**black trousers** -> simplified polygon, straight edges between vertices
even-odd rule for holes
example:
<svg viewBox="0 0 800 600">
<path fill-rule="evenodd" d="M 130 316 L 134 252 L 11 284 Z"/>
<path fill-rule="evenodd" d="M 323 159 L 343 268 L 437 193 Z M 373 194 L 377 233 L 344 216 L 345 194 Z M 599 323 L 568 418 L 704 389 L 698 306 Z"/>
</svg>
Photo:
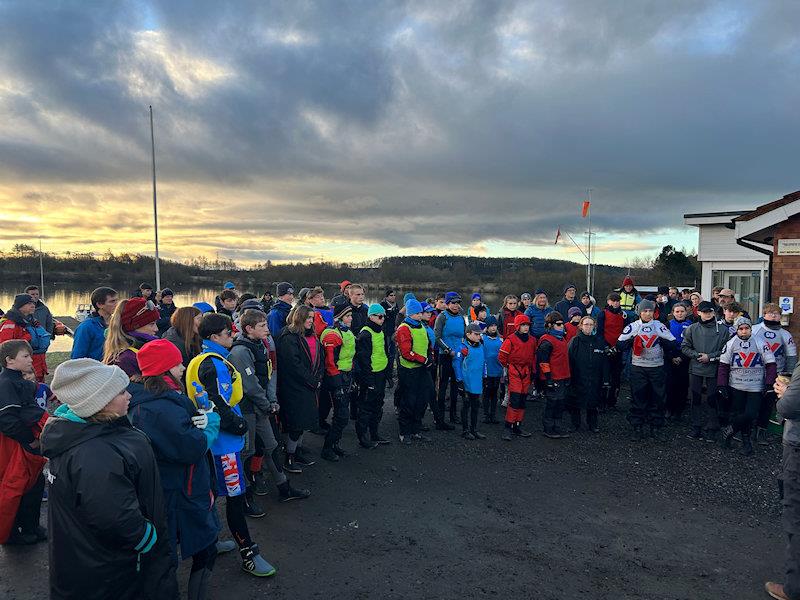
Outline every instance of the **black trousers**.
<svg viewBox="0 0 800 600">
<path fill-rule="evenodd" d="M 686 408 L 689 385 L 689 360 L 684 357 L 680 365 L 675 365 L 670 362 L 668 369 L 666 410 L 672 417 L 680 417 Z"/>
<path fill-rule="evenodd" d="M 432 382 L 426 369 L 421 366 L 417 368 L 407 368 L 400 365 L 399 370 L 399 379 L 403 388 L 403 394 L 398 409 L 398 417 L 399 433 L 404 436 L 419 433 L 421 430 L 424 413 L 432 392 Z"/>
<path fill-rule="evenodd" d="M 442 407 L 441 410 L 437 400 L 437 395 L 435 385 L 438 367 L 435 363 L 425 368 L 431 381 L 428 405 L 433 417 L 435 424 L 444 423 L 444 412 Z"/>
<path fill-rule="evenodd" d="M 452 364 L 452 358 L 448 355 L 440 354 L 439 359 L 438 403 L 439 409 L 443 415 L 445 410 L 448 387 L 450 392 L 449 405 L 449 410 L 450 420 L 454 422 L 457 412 L 458 394 L 457 383 L 454 370 Z"/>
<path fill-rule="evenodd" d="M 602 404 L 604 408 L 613 408 L 616 404 L 618 399 L 621 383 L 621 379 L 623 368 L 623 357 L 622 353 L 617 353 L 609 358 L 610 378 L 610 387 L 605 390 Z"/>
<path fill-rule="evenodd" d="M 567 409 L 570 414 L 572 424 L 575 429 L 579 429 L 582 422 L 582 412 L 585 411 L 587 427 L 591 430 L 597 429 L 599 422 L 599 407 L 603 398 L 607 391 L 600 386 L 595 389 L 591 389 L 587 392 L 580 395 L 573 393 L 568 393 L 566 400 Z"/>
<path fill-rule="evenodd" d="M 333 406 L 333 402 L 330 391 L 322 389 L 318 395 L 318 420 L 320 427 L 327 423 L 327 419 Z"/>
<path fill-rule="evenodd" d="M 630 372 L 630 381 L 632 397 L 628 418 L 629 423 L 634 426 L 641 426 L 647 424 L 656 427 L 660 427 L 664 425 L 665 384 L 665 370 L 663 366 L 653 367 L 646 367 L 631 365 Z"/>
<path fill-rule="evenodd" d="M 716 376 L 703 376 L 695 374 L 690 374 L 689 378 L 691 395 L 691 412 L 692 426 L 697 429 L 698 428 L 711 432 L 718 431 L 720 427 L 718 411 L 719 400 Z M 704 405 L 702 401 L 702 396 L 704 386 L 706 395 L 706 404 Z"/>
<path fill-rule="evenodd" d="M 360 439 L 369 434 L 374 436 L 378 434 L 378 429 L 383 413 L 386 379 L 388 367 L 382 371 L 372 373 L 373 385 L 369 386 L 365 385 L 361 385 L 358 406 L 358 417 L 356 423 L 356 432 Z"/>
<path fill-rule="evenodd" d="M 729 387 L 729 391 L 731 404 L 731 417 L 730 422 L 735 431 L 741 432 L 743 437 L 749 436 L 753 425 L 758 417 L 758 414 L 762 399 L 762 393 L 744 391 Z"/>
<path fill-rule="evenodd" d="M 800 598 L 800 447 L 787 445 L 784 441 L 783 449 L 782 466 L 783 477 L 782 524 L 787 540 L 785 559 L 784 591 L 788 597 L 793 599 Z"/>
<path fill-rule="evenodd" d="M 331 448 L 341 440 L 342 434 L 348 423 L 349 419 L 349 397 L 348 392 L 350 385 L 351 373 L 347 372 L 342 372 L 343 386 L 323 390 L 322 396 L 327 397 L 333 406 L 333 416 L 330 429 L 326 433 L 324 447 Z"/>
<path fill-rule="evenodd" d="M 562 417 L 565 407 L 565 403 L 568 380 L 556 381 L 556 387 L 552 388 L 545 387 L 545 407 L 543 415 L 543 427 L 545 432 L 552 432 L 560 429 Z"/>
<path fill-rule="evenodd" d="M 777 398 L 773 393 L 763 393 L 759 409 L 759 412 L 757 420 L 757 426 L 766 429 L 769 425 L 770 419 L 775 411 Z"/>
<path fill-rule="evenodd" d="M 481 402 L 481 395 L 468 392 L 466 392 L 462 403 L 461 414 L 462 427 L 464 432 L 470 431 L 474 433 L 477 429 L 478 416 Z"/>
<path fill-rule="evenodd" d="M 483 411 L 485 417 L 495 419 L 497 410 L 498 398 L 501 378 L 498 376 L 496 377 L 488 376 L 484 378 L 483 385 Z"/>
<path fill-rule="evenodd" d="M 40 473 L 32 488 L 22 496 L 17 512 L 15 522 L 15 526 L 21 529 L 22 533 L 35 533 L 40 523 L 40 511 L 44 486 L 44 476 Z"/>
</svg>

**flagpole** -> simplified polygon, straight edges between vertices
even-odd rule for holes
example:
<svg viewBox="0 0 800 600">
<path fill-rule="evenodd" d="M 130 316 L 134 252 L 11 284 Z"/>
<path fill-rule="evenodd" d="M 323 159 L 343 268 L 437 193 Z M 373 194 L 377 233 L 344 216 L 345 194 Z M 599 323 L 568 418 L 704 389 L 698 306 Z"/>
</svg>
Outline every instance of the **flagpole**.
<svg viewBox="0 0 800 600">
<path fill-rule="evenodd" d="M 43 266 L 42 243 L 42 239 L 39 235 L 39 251 L 40 273 L 40 299 L 44 302 L 44 275 Z"/>
<path fill-rule="evenodd" d="M 161 290 L 160 273 L 160 261 L 159 256 L 158 233 L 157 203 L 156 180 L 155 152 L 154 141 L 153 110 L 151 104 L 149 107 L 151 135 L 152 167 L 153 191 L 154 221 L 155 253 L 155 275 L 157 292 Z"/>
<path fill-rule="evenodd" d="M 587 211 L 588 223 L 587 266 L 587 290 L 591 295 L 592 291 L 591 287 L 592 279 L 591 275 L 592 271 L 591 246 L 591 194 L 592 188 L 587 189 L 589 206 Z"/>
</svg>

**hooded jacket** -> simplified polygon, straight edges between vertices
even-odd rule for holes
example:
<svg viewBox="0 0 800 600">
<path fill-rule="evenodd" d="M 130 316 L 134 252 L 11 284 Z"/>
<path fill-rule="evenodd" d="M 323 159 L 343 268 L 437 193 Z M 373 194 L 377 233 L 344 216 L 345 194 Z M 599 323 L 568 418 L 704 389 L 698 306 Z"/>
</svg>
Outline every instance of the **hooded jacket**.
<svg viewBox="0 0 800 600">
<path fill-rule="evenodd" d="M 84 358 L 91 358 L 95 360 L 102 361 L 105 338 L 105 331 L 107 326 L 103 318 L 99 315 L 95 315 L 86 319 L 79 325 L 75 331 L 71 355 L 71 359 Z"/>
<path fill-rule="evenodd" d="M 268 323 L 268 327 L 271 333 L 276 339 L 285 326 L 288 315 L 292 307 L 287 303 L 282 300 L 278 299 L 274 304 L 267 317 Z"/>
<path fill-rule="evenodd" d="M 106 423 L 89 422 L 75 415 L 67 405 L 62 405 L 44 427 L 41 438 L 42 453 L 49 459 L 48 519 L 50 535 L 50 598 L 80 598 L 84 600 L 159 598 L 177 598 L 177 581 L 170 557 L 161 479 L 151 445 L 146 435 L 133 427 L 126 416 Z"/>
<path fill-rule="evenodd" d="M 35 310 L 33 314 L 34 319 L 39 322 L 44 329 L 52 336 L 54 335 L 55 323 L 54 318 L 49 308 L 49 307 L 40 300 L 37 301 Z"/>
<path fill-rule="evenodd" d="M 252 340 L 240 333 L 236 338 L 230 351 L 228 359 L 242 376 L 244 396 L 240 404 L 242 413 L 268 415 L 271 411 L 267 394 L 270 376 L 269 369 L 269 351 L 262 341 Z"/>
<path fill-rule="evenodd" d="M 781 398 L 777 401 L 777 413 L 786 420 L 783 429 L 783 440 L 784 444 L 794 447 L 800 447 L 800 371 L 795 369 L 788 387 Z"/>
<path fill-rule="evenodd" d="M 714 319 L 705 322 L 701 321 L 694 323 L 683 331 L 683 339 L 681 343 L 681 353 L 689 359 L 689 374 L 705 377 L 716 377 L 720 357 L 730 334 L 727 327 L 719 323 Z M 700 354 L 707 354 L 711 360 L 707 363 L 702 363 L 697 360 Z"/>
<path fill-rule="evenodd" d="M 581 330 L 568 344 L 568 355 L 570 370 L 570 395 L 577 398 L 592 397 L 599 397 L 603 385 L 609 384 L 610 378 L 610 366 L 605 354 L 607 346 L 604 338 L 599 334 L 585 335 Z"/>
<path fill-rule="evenodd" d="M 169 536 L 173 554 L 177 558 L 175 543 L 179 538 L 181 547 L 181 556 L 185 559 L 208 547 L 216 540 L 220 526 L 213 505 L 214 499 L 211 490 L 216 489 L 214 472 L 209 453 L 209 439 L 204 431 L 193 426 L 191 419 L 196 413 L 194 406 L 189 398 L 171 390 L 156 395 L 146 390 L 143 385 L 133 383 L 127 388 L 132 396 L 128 411 L 130 422 L 146 434 L 150 441 L 157 463 L 165 499 Z M 218 416 L 214 421 L 218 433 Z M 211 431 L 212 442 L 217 436 Z M 212 426 L 211 420 L 206 429 Z"/>
<path fill-rule="evenodd" d="M 277 373 L 277 395 L 281 410 L 281 417 L 287 431 L 296 431 L 309 430 L 318 423 L 317 394 L 323 375 L 323 348 L 317 339 L 318 348 L 313 357 L 305 337 L 285 328 L 276 339 L 276 348 L 279 366 Z"/>
</svg>

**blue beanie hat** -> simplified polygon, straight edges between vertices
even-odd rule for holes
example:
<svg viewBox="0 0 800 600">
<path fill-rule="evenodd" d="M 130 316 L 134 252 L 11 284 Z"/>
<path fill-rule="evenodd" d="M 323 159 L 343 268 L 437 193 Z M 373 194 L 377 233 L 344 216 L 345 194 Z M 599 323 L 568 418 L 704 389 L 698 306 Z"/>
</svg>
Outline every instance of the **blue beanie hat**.
<svg viewBox="0 0 800 600">
<path fill-rule="evenodd" d="M 386 315 L 385 309 L 379 303 L 374 303 L 369 306 L 368 312 L 368 316 L 379 315 Z"/>
<path fill-rule="evenodd" d="M 407 316 L 423 312 L 422 305 L 418 300 L 412 298 L 405 302 L 406 317 Z"/>
<path fill-rule="evenodd" d="M 455 301 L 460 302 L 461 302 L 461 298 L 459 294 L 456 292 L 452 291 L 445 293 L 445 303 L 448 304 Z"/>
<path fill-rule="evenodd" d="M 472 300 L 477 299 L 482 299 L 481 294 L 476 292 L 477 293 L 473 293 L 471 298 Z"/>
<path fill-rule="evenodd" d="M 488 327 L 492 325 L 498 325 L 498 322 L 496 317 L 492 315 L 487 316 L 487 317 L 484 322 L 486 327 Z"/>
<path fill-rule="evenodd" d="M 426 312 L 433 312 L 434 308 L 432 305 L 426 302 L 421 302 L 421 308 L 422 308 L 421 312 L 425 313 Z"/>
<path fill-rule="evenodd" d="M 197 302 L 192 305 L 201 311 L 201 315 L 209 312 L 216 312 L 213 306 L 206 302 Z"/>
<path fill-rule="evenodd" d="M 405 294 L 403 298 L 403 302 L 404 304 L 410 299 L 415 299 L 415 295 L 413 293 L 409 292 Z"/>
</svg>

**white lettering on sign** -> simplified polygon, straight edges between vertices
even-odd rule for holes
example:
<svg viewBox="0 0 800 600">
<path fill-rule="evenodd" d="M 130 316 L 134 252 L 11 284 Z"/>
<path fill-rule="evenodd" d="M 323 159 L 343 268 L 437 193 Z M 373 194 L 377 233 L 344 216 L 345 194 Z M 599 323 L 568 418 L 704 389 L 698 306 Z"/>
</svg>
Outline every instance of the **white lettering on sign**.
<svg viewBox="0 0 800 600">
<path fill-rule="evenodd" d="M 800 255 L 800 239 L 778 239 L 778 255 Z"/>
</svg>

